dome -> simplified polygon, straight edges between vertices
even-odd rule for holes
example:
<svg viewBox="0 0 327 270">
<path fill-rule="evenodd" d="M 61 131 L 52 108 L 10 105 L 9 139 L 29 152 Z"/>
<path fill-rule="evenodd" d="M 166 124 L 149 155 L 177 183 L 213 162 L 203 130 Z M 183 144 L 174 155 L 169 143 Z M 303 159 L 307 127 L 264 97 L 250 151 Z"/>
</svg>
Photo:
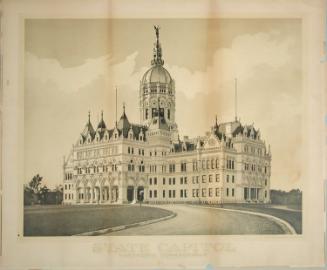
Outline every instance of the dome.
<svg viewBox="0 0 327 270">
<path fill-rule="evenodd" d="M 156 65 L 152 67 L 144 74 L 144 75 L 141 81 L 142 84 L 149 83 L 159 83 L 168 84 L 172 83 L 172 79 L 168 71 L 161 65 Z"/>
</svg>

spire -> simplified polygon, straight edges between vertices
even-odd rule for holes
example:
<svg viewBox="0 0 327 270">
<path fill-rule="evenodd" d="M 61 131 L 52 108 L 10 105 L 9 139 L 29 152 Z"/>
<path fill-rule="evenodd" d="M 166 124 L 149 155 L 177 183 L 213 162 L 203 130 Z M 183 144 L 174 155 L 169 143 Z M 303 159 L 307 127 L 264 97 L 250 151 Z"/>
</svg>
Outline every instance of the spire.
<svg viewBox="0 0 327 270">
<path fill-rule="evenodd" d="M 125 116 L 125 102 L 123 102 L 123 113 Z"/>
<path fill-rule="evenodd" d="M 90 125 L 90 110 L 88 113 L 88 122 Z"/>
<path fill-rule="evenodd" d="M 101 121 L 103 121 L 103 110 L 101 110 Z"/>
<path fill-rule="evenodd" d="M 163 65 L 164 64 L 164 60 L 162 58 L 162 49 L 159 40 L 159 32 L 160 28 L 159 25 L 154 25 L 154 27 L 156 35 L 156 43 L 154 43 L 153 56 L 153 60 L 151 61 L 151 65 L 155 66 L 159 65 Z"/>
<path fill-rule="evenodd" d="M 235 78 L 235 121 L 237 121 L 237 78 Z"/>
</svg>

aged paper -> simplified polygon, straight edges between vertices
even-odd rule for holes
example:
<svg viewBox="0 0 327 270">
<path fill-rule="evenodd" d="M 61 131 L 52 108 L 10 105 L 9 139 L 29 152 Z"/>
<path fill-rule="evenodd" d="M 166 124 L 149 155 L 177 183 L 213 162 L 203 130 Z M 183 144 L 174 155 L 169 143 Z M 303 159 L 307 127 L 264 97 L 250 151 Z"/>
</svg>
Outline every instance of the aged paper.
<svg viewBox="0 0 327 270">
<path fill-rule="evenodd" d="M 322 1 L 290 1 L 271 1 L 182 1 L 178 2 L 120 1 L 71 1 L 55 3 L 48 1 L 4 1 L 2 22 L 4 66 L 3 75 L 3 190 L 2 251 L 1 266 L 5 267 L 174 268 L 217 268 L 223 266 L 319 266 L 324 264 L 324 136 L 325 90 L 324 35 L 326 3 Z M 47 256 L 32 256 L 45 252 Z"/>
</svg>

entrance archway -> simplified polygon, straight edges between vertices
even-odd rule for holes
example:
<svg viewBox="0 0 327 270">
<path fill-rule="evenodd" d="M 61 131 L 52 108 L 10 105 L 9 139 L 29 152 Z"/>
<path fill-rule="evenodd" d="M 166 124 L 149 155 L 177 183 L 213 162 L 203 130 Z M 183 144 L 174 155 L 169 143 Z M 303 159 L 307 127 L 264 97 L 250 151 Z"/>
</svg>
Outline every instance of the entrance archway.
<svg viewBox="0 0 327 270">
<path fill-rule="evenodd" d="M 132 186 L 128 186 L 127 189 L 127 201 L 130 202 L 134 200 L 134 187 Z"/>
<path fill-rule="evenodd" d="M 137 189 L 137 200 L 139 201 L 143 201 L 144 199 L 144 188 L 143 186 L 139 186 Z"/>
</svg>

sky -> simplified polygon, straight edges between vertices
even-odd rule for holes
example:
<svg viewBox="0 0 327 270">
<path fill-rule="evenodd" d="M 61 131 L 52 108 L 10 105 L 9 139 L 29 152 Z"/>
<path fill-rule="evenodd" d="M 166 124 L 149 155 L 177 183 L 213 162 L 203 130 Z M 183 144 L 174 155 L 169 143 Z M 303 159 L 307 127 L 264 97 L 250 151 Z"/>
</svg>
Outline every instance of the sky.
<svg viewBox="0 0 327 270">
<path fill-rule="evenodd" d="M 139 84 L 143 75 L 150 66 L 155 35 L 153 25 L 160 25 L 160 40 L 163 50 L 164 65 L 175 81 L 176 93 L 176 119 L 181 137 L 187 135 L 191 137 L 202 135 L 212 127 L 216 114 L 219 122 L 230 121 L 235 118 L 234 93 L 234 78 L 238 78 L 238 116 L 243 124 L 252 124 L 260 130 L 262 139 L 271 146 L 272 162 L 271 188 L 287 190 L 302 187 L 301 174 L 302 142 L 301 138 L 302 120 L 302 94 L 301 21 L 296 19 L 36 19 L 27 19 L 25 23 L 25 101 L 24 105 L 25 117 L 25 182 L 29 182 L 35 174 L 40 173 L 48 187 L 52 188 L 62 183 L 63 173 L 62 169 L 63 157 L 67 156 L 86 124 L 88 111 L 91 111 L 91 121 L 95 127 L 103 110 L 105 123 L 112 129 L 115 119 L 115 87 L 118 87 L 118 115 L 122 113 L 122 103 L 125 102 L 127 116 L 131 122 L 139 123 L 138 94 Z"/>
</svg>

